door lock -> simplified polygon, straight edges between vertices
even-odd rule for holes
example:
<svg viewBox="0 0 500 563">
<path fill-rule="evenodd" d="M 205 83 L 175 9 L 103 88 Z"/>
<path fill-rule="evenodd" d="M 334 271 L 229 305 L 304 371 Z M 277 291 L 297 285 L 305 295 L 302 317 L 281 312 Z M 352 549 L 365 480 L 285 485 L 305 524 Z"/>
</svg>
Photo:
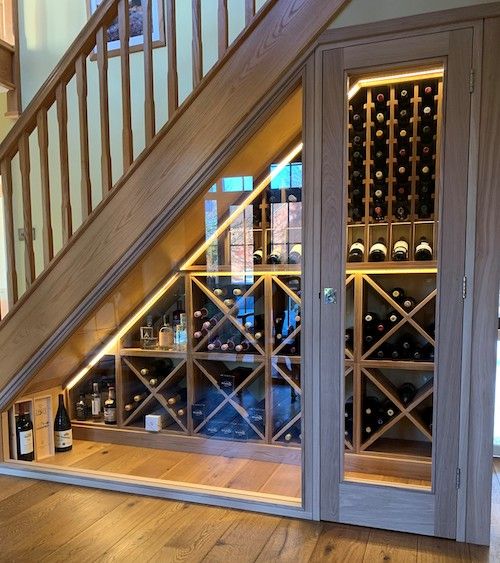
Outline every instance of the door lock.
<svg viewBox="0 0 500 563">
<path fill-rule="evenodd" d="M 332 288 L 325 288 L 323 289 L 323 293 L 324 303 L 327 304 L 337 304 L 337 291 Z"/>
</svg>

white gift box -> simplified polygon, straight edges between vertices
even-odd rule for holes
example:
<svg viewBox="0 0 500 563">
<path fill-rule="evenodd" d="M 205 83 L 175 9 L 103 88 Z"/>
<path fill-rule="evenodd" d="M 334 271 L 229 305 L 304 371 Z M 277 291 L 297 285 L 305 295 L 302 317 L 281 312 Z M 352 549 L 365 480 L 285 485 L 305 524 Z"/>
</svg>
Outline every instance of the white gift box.
<svg viewBox="0 0 500 563">
<path fill-rule="evenodd" d="M 158 432 L 162 430 L 165 426 L 166 418 L 164 415 L 156 414 L 149 414 L 145 416 L 145 430 L 153 432 Z"/>
</svg>

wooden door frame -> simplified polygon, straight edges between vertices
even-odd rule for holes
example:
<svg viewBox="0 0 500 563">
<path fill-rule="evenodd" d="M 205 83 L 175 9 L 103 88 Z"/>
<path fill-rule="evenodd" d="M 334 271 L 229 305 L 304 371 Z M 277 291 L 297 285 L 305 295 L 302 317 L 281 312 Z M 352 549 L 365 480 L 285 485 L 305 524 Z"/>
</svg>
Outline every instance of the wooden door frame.
<svg viewBox="0 0 500 563">
<path fill-rule="evenodd" d="M 440 28 L 436 34 L 433 29 L 426 29 L 425 32 L 416 30 L 414 32 L 405 34 L 404 42 L 410 37 L 418 38 L 413 41 L 412 58 L 425 59 L 436 56 L 446 56 L 449 65 L 454 65 L 459 71 L 457 75 L 458 79 L 468 79 L 469 68 L 464 66 L 460 58 L 463 54 L 459 52 L 464 39 L 472 39 L 473 31 L 480 27 L 480 23 L 467 22 L 453 25 L 446 29 Z M 317 52 L 316 59 L 317 65 L 321 65 L 322 58 L 329 55 L 325 51 L 332 53 L 332 49 L 338 49 L 335 56 L 337 60 L 330 61 L 332 65 L 342 68 L 350 65 L 343 65 L 341 60 L 344 52 L 339 49 L 346 46 L 363 45 L 359 50 L 360 60 L 366 59 L 368 64 L 375 64 L 380 60 L 383 65 L 385 61 L 385 54 L 382 46 L 383 42 L 398 39 L 402 36 L 400 32 L 382 37 L 378 36 L 375 41 L 373 37 L 362 40 L 337 42 L 333 44 L 325 42 Z M 415 503 L 419 505 L 423 514 L 427 513 L 427 520 L 424 516 L 421 522 L 408 523 L 408 531 L 412 531 L 450 537 L 455 537 L 457 530 L 457 521 L 454 515 L 432 523 L 429 520 L 429 512 L 432 508 L 428 501 L 430 495 L 423 495 L 416 492 L 413 494 Z M 328 472 L 320 471 L 321 481 L 321 487 L 323 491 L 328 491 L 340 481 L 340 466 L 334 472 Z M 335 397 L 339 397 L 341 393 L 341 387 L 339 383 L 333 385 L 323 386 L 320 394 L 324 405 L 335 401 Z M 328 162 L 329 171 L 337 175 L 345 157 L 343 150 L 339 152 L 333 142 L 328 149 L 330 154 L 335 153 L 335 159 Z M 441 482 L 440 490 L 446 491 L 442 501 L 438 496 L 434 498 L 443 506 L 450 501 L 450 496 L 455 497 L 455 484 L 449 479 L 445 482 L 441 476 Z M 339 447 L 341 437 L 331 433 L 323 426 L 321 430 L 321 441 L 324 447 L 327 442 L 330 448 L 334 446 Z M 338 336 L 341 332 L 341 323 L 332 319 L 326 320 L 323 316 L 321 330 Z M 342 88 L 342 81 L 333 79 L 331 72 L 325 76 L 325 81 L 329 81 L 330 90 L 325 89 L 324 92 L 331 91 L 333 96 L 344 95 L 337 89 Z M 461 238 L 465 247 L 465 212 L 467 205 L 465 199 L 460 208 L 454 212 L 461 214 Z M 456 134 L 464 135 L 464 128 L 460 129 L 460 123 L 451 123 L 448 128 L 449 138 Z M 335 239 L 344 241 L 343 222 L 341 229 L 332 221 L 331 228 Z M 336 498 L 332 498 L 327 510 L 334 513 L 339 511 L 339 500 L 337 494 Z M 328 285 L 339 288 L 343 287 L 340 273 L 334 281 L 329 281 Z M 464 168 L 460 173 L 467 175 L 467 158 L 464 163 L 456 162 L 455 165 Z M 466 102 L 467 112 L 472 107 L 471 100 L 466 98 L 462 89 L 463 98 L 461 103 Z M 450 413 L 445 413 L 446 418 L 453 418 L 453 423 L 457 429 L 459 425 L 458 415 L 450 417 Z M 453 279 L 454 291 L 458 291 L 461 280 Z M 344 260 L 344 256 L 333 256 L 332 262 L 340 261 L 341 264 Z M 384 493 L 383 488 L 377 486 L 375 494 L 379 497 Z M 455 402 L 460 402 L 459 387 L 455 391 Z M 327 123 L 331 120 L 338 120 L 339 116 L 331 115 L 326 118 Z M 446 41 L 445 32 L 449 32 L 450 46 L 445 45 Z M 336 196 L 338 200 L 335 205 L 343 207 L 343 199 Z M 440 476 L 445 471 L 437 471 L 435 481 L 439 482 Z M 393 489 L 392 495 L 394 499 L 402 494 Z M 328 366 L 320 363 L 320 370 L 324 373 Z M 458 452 L 457 445 L 459 441 L 457 432 L 454 451 Z M 366 55 L 366 43 L 370 43 L 369 56 Z M 334 365 L 341 365 L 342 360 L 337 357 Z M 453 367 L 460 369 L 460 357 Z M 441 374 L 441 381 L 444 386 L 443 379 L 446 379 L 446 375 Z M 425 35 L 425 41 L 419 40 L 418 37 Z M 454 314 L 452 307 L 446 314 Z M 370 487 L 366 487 L 365 494 L 369 494 Z M 336 408 L 340 416 L 340 403 Z M 451 95 L 451 105 L 456 100 Z M 457 316 L 457 321 L 462 324 L 461 314 L 459 320 Z M 387 499 L 391 499 L 391 494 L 387 493 Z M 342 349 L 339 339 L 338 350 Z M 439 52 L 446 47 L 446 53 Z M 440 441 L 445 444 L 444 435 Z M 365 521 L 365 525 L 370 525 L 370 521 Z M 325 504 L 325 497 L 323 493 L 323 504 Z M 441 510 L 435 514 L 444 514 Z M 447 361 L 454 361 L 452 357 Z M 465 415 L 461 418 L 469 419 Z M 457 458 L 457 467 L 460 465 Z M 316 85 L 319 90 L 321 85 Z M 325 508 L 321 512 L 325 514 Z M 334 419 L 337 414 L 333 413 Z M 478 35 L 476 31 L 476 40 Z M 342 244 L 342 248 L 346 245 Z M 461 409 L 461 413 L 465 414 Z"/>
</svg>

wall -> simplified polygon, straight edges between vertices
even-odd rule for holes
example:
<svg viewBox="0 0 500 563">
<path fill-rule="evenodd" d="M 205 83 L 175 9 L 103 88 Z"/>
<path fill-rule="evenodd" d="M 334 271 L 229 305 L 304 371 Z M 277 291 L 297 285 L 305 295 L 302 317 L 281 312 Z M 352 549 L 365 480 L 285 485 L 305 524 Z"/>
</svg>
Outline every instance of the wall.
<svg viewBox="0 0 500 563">
<path fill-rule="evenodd" d="M 336 28 L 385 20 L 443 10 L 456 8 L 474 5 L 491 3 L 494 0 L 375 0 L 352 0 L 329 27 Z"/>
</svg>

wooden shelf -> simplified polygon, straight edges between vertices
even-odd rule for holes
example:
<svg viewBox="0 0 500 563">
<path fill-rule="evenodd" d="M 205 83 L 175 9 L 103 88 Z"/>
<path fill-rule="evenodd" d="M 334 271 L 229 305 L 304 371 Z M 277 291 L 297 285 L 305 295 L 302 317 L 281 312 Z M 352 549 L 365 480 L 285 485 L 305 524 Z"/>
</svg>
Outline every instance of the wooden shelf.
<svg viewBox="0 0 500 563">
<path fill-rule="evenodd" d="M 250 276 L 254 274 L 259 275 L 277 275 L 283 273 L 283 275 L 295 275 L 300 276 L 302 272 L 300 264 L 256 264 L 243 270 L 239 270 L 230 265 L 223 265 L 211 266 L 209 271 L 206 265 L 194 265 L 183 269 L 182 271 L 192 273 L 193 275 L 206 276 L 230 275 L 243 274 Z"/>
<path fill-rule="evenodd" d="M 371 360 L 367 359 L 365 360 L 360 360 L 360 365 L 364 367 L 386 369 L 404 370 L 421 371 L 434 371 L 434 363 L 430 362 L 420 361 L 392 360 Z"/>
<path fill-rule="evenodd" d="M 155 349 L 127 348 L 123 348 L 119 351 L 120 356 L 140 357 L 159 358 L 168 358 L 185 359 L 187 355 L 187 351 L 173 351 L 167 350 Z"/>
<path fill-rule="evenodd" d="M 368 274 L 389 274 L 412 273 L 437 273 L 437 261 L 403 261 L 399 262 L 391 261 L 385 261 L 383 262 L 348 262 L 346 268 L 346 274 L 352 274 L 358 272 L 362 272 Z"/>
</svg>

